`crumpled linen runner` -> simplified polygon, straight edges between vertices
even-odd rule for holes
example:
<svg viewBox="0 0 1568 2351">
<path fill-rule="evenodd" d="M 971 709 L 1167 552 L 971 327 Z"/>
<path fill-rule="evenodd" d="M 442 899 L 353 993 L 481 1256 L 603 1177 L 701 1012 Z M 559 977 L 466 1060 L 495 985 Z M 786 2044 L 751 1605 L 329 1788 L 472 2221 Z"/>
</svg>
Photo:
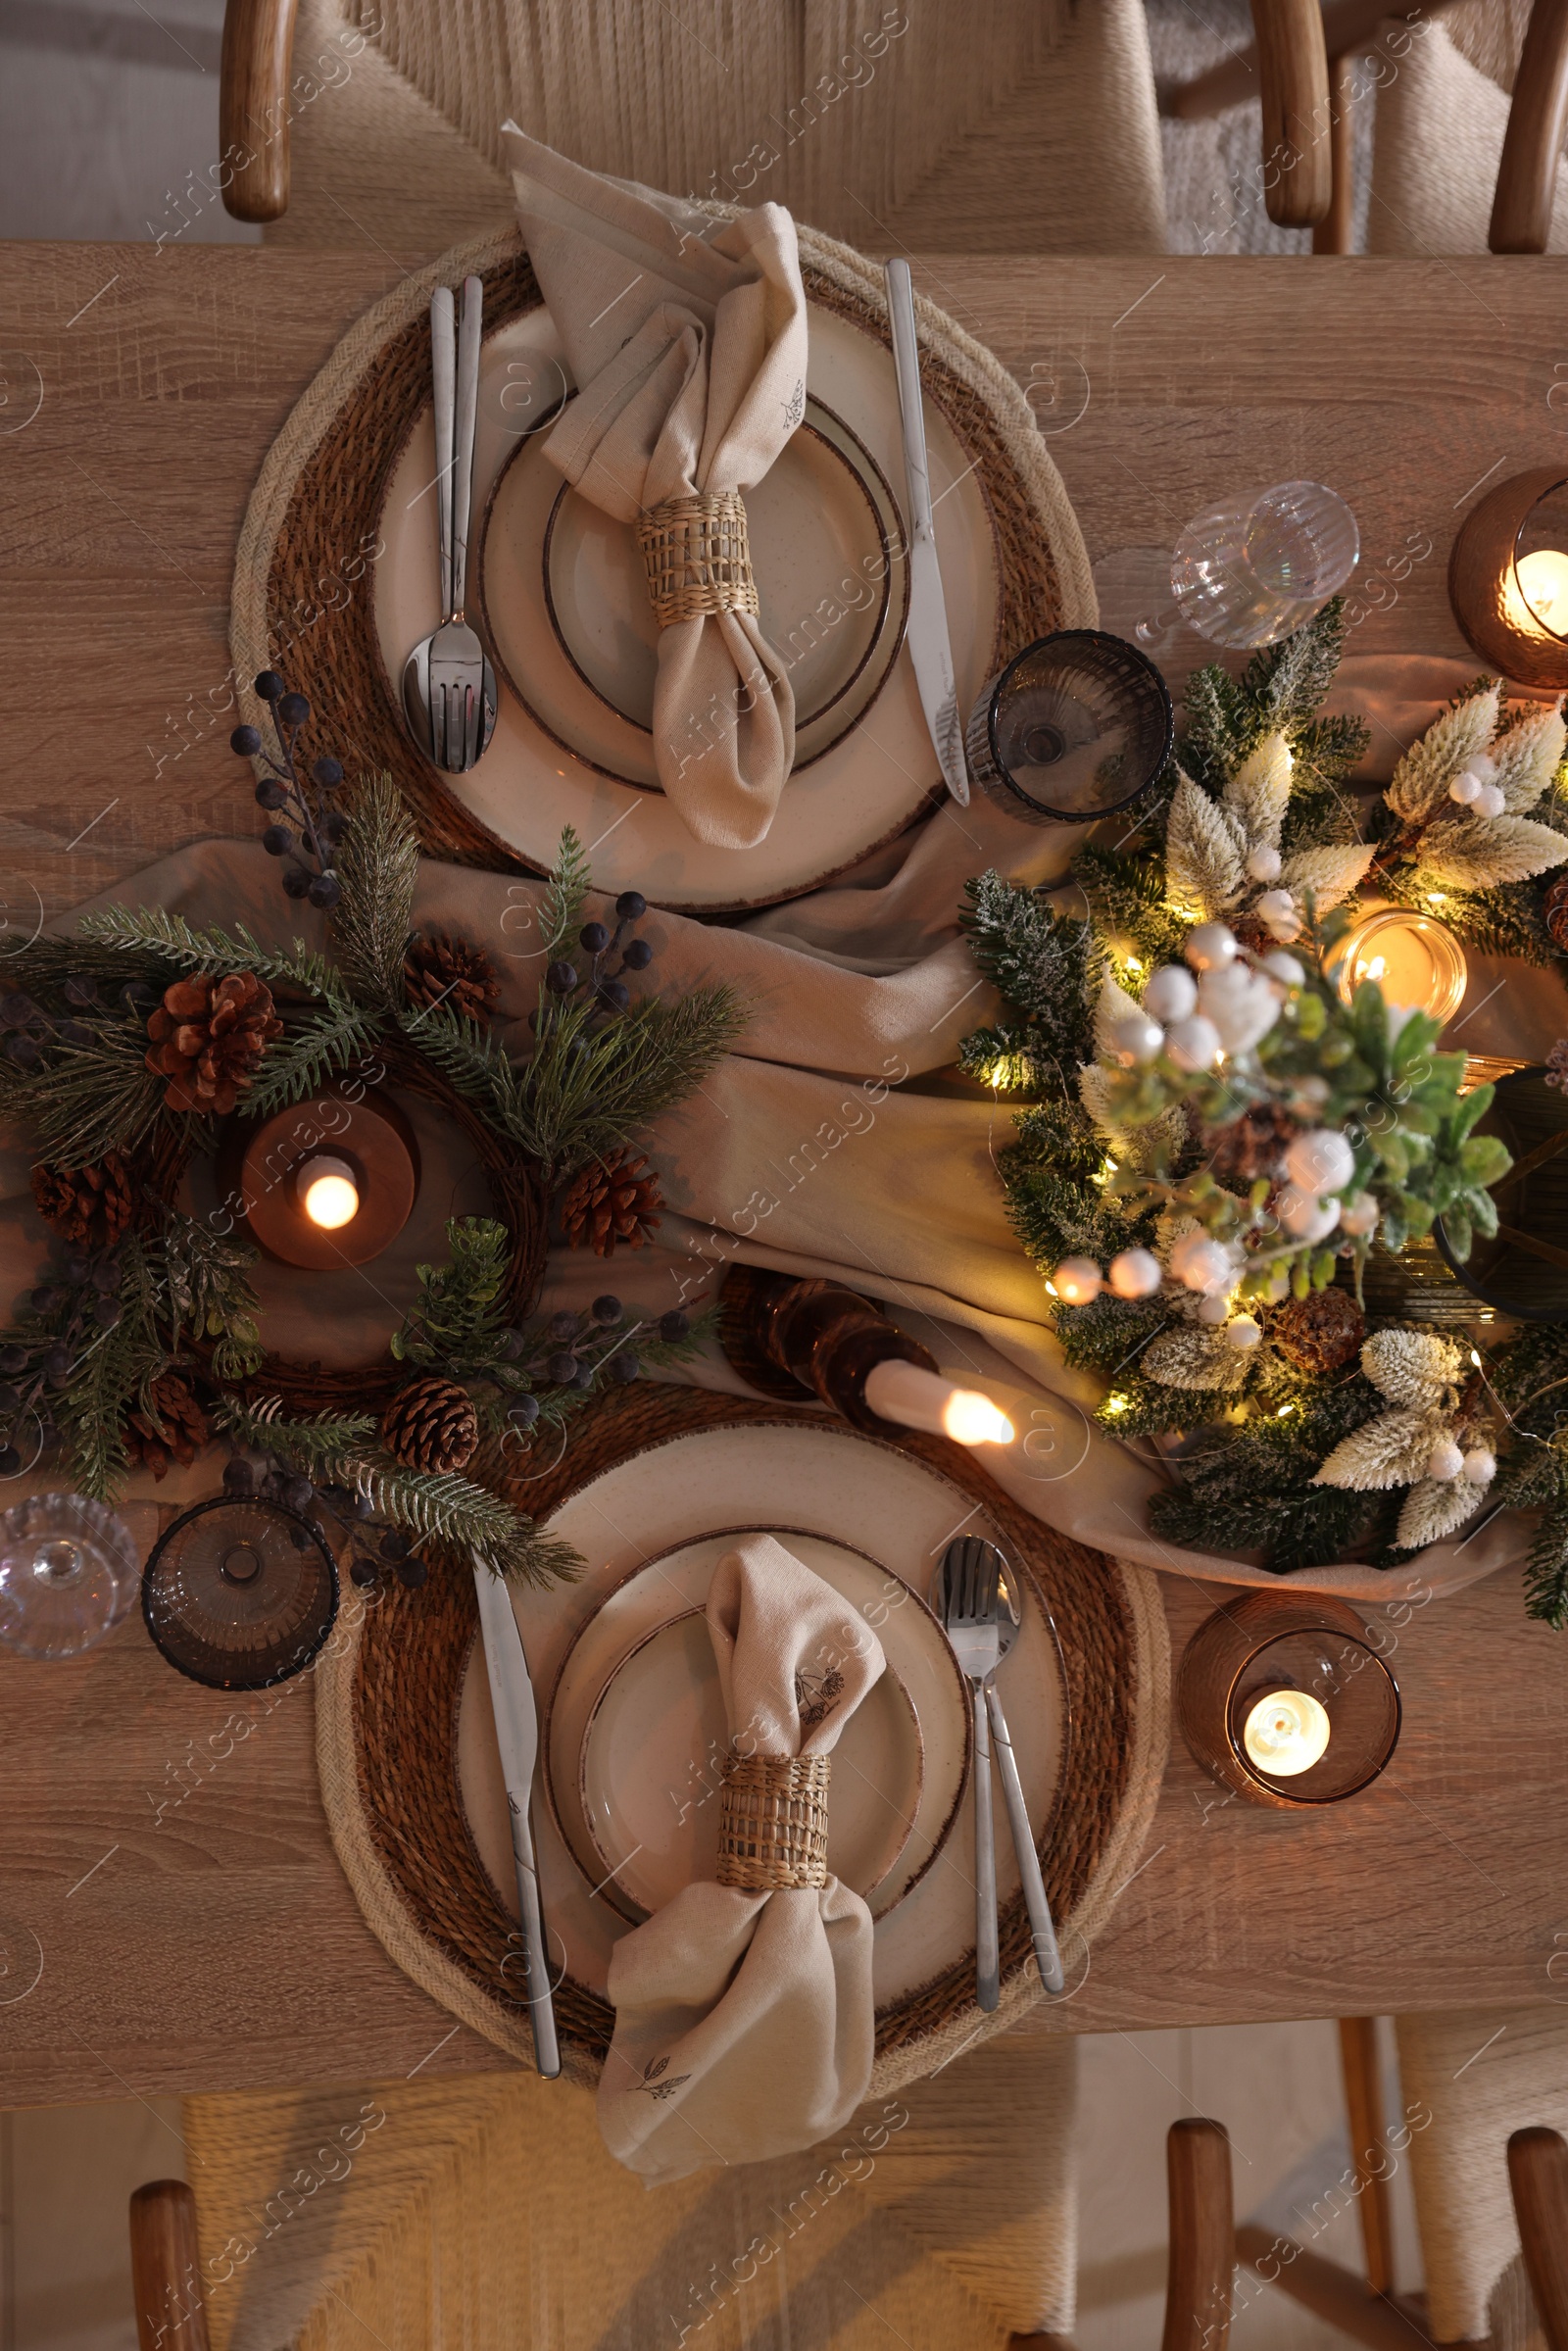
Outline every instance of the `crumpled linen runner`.
<svg viewBox="0 0 1568 2351">
<path fill-rule="evenodd" d="M 592 173 L 508 124 L 518 213 L 535 272 L 579 387 L 545 444 L 547 457 L 588 500 L 626 523 L 667 501 L 748 488 L 767 472 L 804 415 L 808 329 L 794 221 L 771 202 L 720 225 L 692 204 Z M 710 846 L 745 850 L 766 837 L 794 759 L 795 706 L 788 670 L 752 613 L 728 611 L 675 621 L 661 630 L 654 719 L 656 761 L 662 789 L 696 837 Z"/>
<path fill-rule="evenodd" d="M 598 2095 L 599 2126 L 610 2152 L 653 2185 L 709 2165 L 750 2163 L 810 2145 L 844 2126 L 866 2092 L 873 2058 L 872 1920 L 864 1900 L 829 1874 L 823 1887 L 759 1891 L 696 1882 L 615 1945 L 608 1984 L 617 2022 Z M 732 1739 L 742 1753 L 784 1756 L 831 1753 L 849 1718 L 884 1671 L 883 1651 L 869 1628 L 857 1621 L 852 1641 L 844 1638 L 844 1599 L 768 1534 L 748 1537 L 716 1566 L 706 1609 Z"/>
</svg>

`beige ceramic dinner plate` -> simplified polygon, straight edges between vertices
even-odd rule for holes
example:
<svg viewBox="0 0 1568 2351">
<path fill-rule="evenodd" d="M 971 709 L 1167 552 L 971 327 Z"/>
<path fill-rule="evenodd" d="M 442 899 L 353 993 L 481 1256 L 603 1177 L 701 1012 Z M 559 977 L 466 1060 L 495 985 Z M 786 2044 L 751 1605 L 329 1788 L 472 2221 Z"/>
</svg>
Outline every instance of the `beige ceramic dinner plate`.
<svg viewBox="0 0 1568 2351">
<path fill-rule="evenodd" d="M 564 483 L 545 453 L 543 433 L 522 443 L 500 476 L 483 522 L 476 567 L 482 598 L 480 620 L 505 684 L 549 735 L 603 773 L 645 789 L 659 789 L 652 733 L 660 631 L 648 598 L 635 533 Z M 814 401 L 768 475 L 746 494 L 751 548 L 764 632 L 786 664 L 797 703 L 796 775 L 830 749 L 874 706 L 897 661 L 907 612 L 908 574 L 898 511 L 889 485 L 849 428 Z"/>
<path fill-rule="evenodd" d="M 906 649 L 901 648 L 882 689 L 839 740 L 792 776 L 766 838 L 749 851 L 720 850 L 698 842 L 663 794 L 608 774 L 546 728 L 504 684 L 493 744 L 472 771 L 441 780 L 482 825 L 538 870 L 551 866 L 567 823 L 589 851 L 595 887 L 612 894 L 636 886 L 655 904 L 691 911 L 736 910 L 772 904 L 814 888 L 907 827 L 944 790 Z M 1000 596 L 993 528 L 975 462 L 932 403 L 927 421 L 935 517 L 960 707 L 967 709 L 992 666 Z M 379 519 L 380 551 L 372 571 L 374 619 L 388 694 L 396 706 L 407 651 L 436 624 L 439 578 L 433 426 L 426 409 L 389 469 Z M 553 322 L 540 309 L 505 324 L 483 347 L 474 464 L 474 499 L 483 510 L 509 459 L 547 421 L 569 387 Z M 880 339 L 814 304 L 809 313 L 808 397 L 841 421 L 903 505 L 902 438 L 891 351 Z M 566 673 L 595 721 L 648 744 L 574 672 L 543 612 L 538 642 L 513 647 L 523 692 L 536 691 L 551 662 Z M 859 590 L 852 579 L 833 628 L 858 628 Z M 534 590 L 543 606 L 542 543 L 546 511 L 529 558 Z"/>
<path fill-rule="evenodd" d="M 961 1679 L 936 1619 L 903 1582 L 862 1552 L 801 1529 L 775 1525 L 723 1527 L 649 1561 L 610 1594 L 573 1642 L 549 1700 L 542 1746 L 546 1794 L 564 1840 L 589 1884 L 632 1917 L 654 1907 L 645 1888 L 656 1880 L 661 1901 L 694 1875 L 712 1877 L 716 1842 L 717 1759 L 728 1742 L 706 1622 L 693 1648 L 695 1670 L 682 1681 L 641 1682 L 612 1704 L 612 1725 L 597 1723 L 618 1678 L 651 1639 L 704 1607 L 717 1561 L 748 1533 L 768 1532 L 843 1596 L 846 1609 L 833 1637 L 838 1648 L 862 1650 L 873 1630 L 888 1662 L 887 1690 L 878 1685 L 849 1723 L 835 1752 L 828 1864 L 883 1916 L 918 1882 L 951 1829 L 966 1769 L 968 1725 Z M 648 1733 L 648 1750 L 629 1772 L 631 1750 L 620 1742 L 612 1767 L 594 1736 L 623 1738 L 632 1716 Z M 660 1703 L 666 1721 L 653 1729 Z"/>
<path fill-rule="evenodd" d="M 594 1881 L 635 1919 L 661 1908 L 688 1884 L 716 1878 L 719 1790 L 729 1738 L 718 1672 L 705 1610 L 690 1610 L 667 1621 L 644 1639 L 612 1672 L 593 1708 L 580 1753 L 577 1791 L 580 1816 L 596 1855 Z M 913 1831 L 923 1772 L 922 1744 L 915 1713 L 896 1673 L 888 1666 L 849 1720 L 831 1757 L 827 1867 L 880 1915 L 907 1888 L 907 1872 L 888 1883 Z"/>
<path fill-rule="evenodd" d="M 920 1702 L 894 1625 L 925 1592 L 948 1541 L 958 1530 L 1009 1546 L 971 1495 L 911 1454 L 845 1427 L 795 1422 L 730 1425 L 690 1431 L 650 1446 L 586 1483 L 544 1523 L 580 1551 L 585 1572 L 572 1586 L 514 1589 L 513 1601 L 543 1713 L 580 1632 L 651 1561 L 705 1542 L 728 1548 L 739 1526 L 790 1529 L 792 1548 L 809 1535 L 859 1554 L 882 1572 L 870 1623 L 919 1705 L 929 1786 L 934 1780 L 935 1712 Z M 916 1884 L 874 1927 L 873 1990 L 878 2005 L 900 1998 L 965 1960 L 974 1947 L 975 1871 L 971 1805 L 966 1798 Z M 1022 1629 L 1000 1678 L 1029 1813 L 1038 1835 L 1052 1815 L 1062 1771 L 1066 1714 L 1060 1662 L 1052 1629 L 1025 1579 Z M 570 1852 L 540 1787 L 531 1811 L 553 1966 L 602 1994 L 607 1988 L 611 1950 L 628 1924 L 596 1894 Z M 506 1909 L 516 1912 L 509 1824 L 482 1653 L 474 1643 L 458 1722 L 458 1767 L 465 1813 L 476 1852 Z M 651 1622 L 629 1630 L 626 1646 L 673 1610 L 701 1604 L 707 1583 L 696 1590 L 666 1590 Z M 1017 1872 L 999 1804 L 998 1878 L 1004 1904 L 1017 1888 Z M 956 1686 L 949 1702 L 952 1735 L 968 1745 L 968 1710 Z"/>
</svg>

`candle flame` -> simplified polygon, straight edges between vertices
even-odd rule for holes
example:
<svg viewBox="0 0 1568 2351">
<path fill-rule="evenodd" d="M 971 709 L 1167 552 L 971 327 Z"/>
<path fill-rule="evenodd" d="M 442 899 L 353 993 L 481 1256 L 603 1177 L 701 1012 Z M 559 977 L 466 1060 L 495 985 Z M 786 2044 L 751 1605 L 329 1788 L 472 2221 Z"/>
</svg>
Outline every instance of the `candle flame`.
<svg viewBox="0 0 1568 2351">
<path fill-rule="evenodd" d="M 358 1212 L 361 1198 L 350 1171 L 340 1161 L 323 1159 L 311 1162 L 302 1173 L 300 1192 L 301 1204 L 308 1219 L 321 1230 L 337 1230 L 351 1222 Z"/>
<path fill-rule="evenodd" d="M 1250 1762 L 1271 1777 L 1293 1777 L 1311 1769 L 1323 1756 L 1330 1742 L 1330 1721 L 1326 1709 L 1316 1697 L 1299 1690 L 1285 1690 L 1263 1695 L 1249 1712 L 1242 1739 Z"/>
<path fill-rule="evenodd" d="M 988 1396 L 978 1392 L 955 1390 L 942 1406 L 942 1420 L 945 1433 L 956 1442 L 969 1445 L 984 1444 L 1005 1445 L 1012 1442 L 1015 1434 L 1013 1426 Z"/>
</svg>

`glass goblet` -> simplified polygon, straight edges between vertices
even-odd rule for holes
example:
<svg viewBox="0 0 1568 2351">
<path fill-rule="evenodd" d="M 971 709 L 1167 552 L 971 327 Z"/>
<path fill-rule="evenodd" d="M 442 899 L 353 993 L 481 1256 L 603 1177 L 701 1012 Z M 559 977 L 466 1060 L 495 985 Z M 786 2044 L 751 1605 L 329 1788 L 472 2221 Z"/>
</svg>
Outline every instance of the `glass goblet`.
<svg viewBox="0 0 1568 2351">
<path fill-rule="evenodd" d="M 104 1504 L 75 1494 L 55 1492 L 24 1498 L 0 1515 L 0 1641 L 28 1658 L 50 1659 L 75 1655 L 103 1639 L 129 1610 L 136 1593 L 141 1570 L 135 1543 L 124 1522 Z"/>
<path fill-rule="evenodd" d="M 1170 586 L 1174 604 L 1137 623 L 1133 636 L 1148 649 L 1163 644 L 1178 621 L 1213 643 L 1230 648 L 1255 648 L 1273 643 L 1304 624 L 1348 581 L 1359 556 L 1358 530 L 1352 512 L 1339 495 L 1321 483 L 1299 480 L 1275 485 L 1253 498 L 1221 502 L 1195 516 L 1181 533 L 1171 560 Z"/>
</svg>

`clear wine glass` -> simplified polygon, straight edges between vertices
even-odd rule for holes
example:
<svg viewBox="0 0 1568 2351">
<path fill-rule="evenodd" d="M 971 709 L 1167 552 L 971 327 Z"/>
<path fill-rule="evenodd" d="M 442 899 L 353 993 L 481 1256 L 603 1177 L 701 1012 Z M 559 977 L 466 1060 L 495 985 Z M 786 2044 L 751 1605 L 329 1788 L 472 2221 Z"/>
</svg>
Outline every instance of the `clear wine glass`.
<svg viewBox="0 0 1568 2351">
<path fill-rule="evenodd" d="M 129 1610 L 139 1590 L 140 1566 L 136 1544 L 124 1521 L 105 1505 L 75 1494 L 56 1492 L 27 1497 L 0 1515 L 0 1641 L 29 1658 L 50 1659 L 75 1655 L 103 1639 Z"/>
<path fill-rule="evenodd" d="M 1273 643 L 1302 625 L 1347 582 L 1359 557 L 1358 531 L 1354 515 L 1343 499 L 1323 484 L 1298 480 L 1274 485 L 1252 499 L 1224 501 L 1194 517 L 1179 536 L 1170 566 L 1171 605 L 1135 624 L 1134 641 L 1149 649 L 1160 645 L 1179 621 L 1209 641 L 1230 648 L 1254 648 Z"/>
</svg>

